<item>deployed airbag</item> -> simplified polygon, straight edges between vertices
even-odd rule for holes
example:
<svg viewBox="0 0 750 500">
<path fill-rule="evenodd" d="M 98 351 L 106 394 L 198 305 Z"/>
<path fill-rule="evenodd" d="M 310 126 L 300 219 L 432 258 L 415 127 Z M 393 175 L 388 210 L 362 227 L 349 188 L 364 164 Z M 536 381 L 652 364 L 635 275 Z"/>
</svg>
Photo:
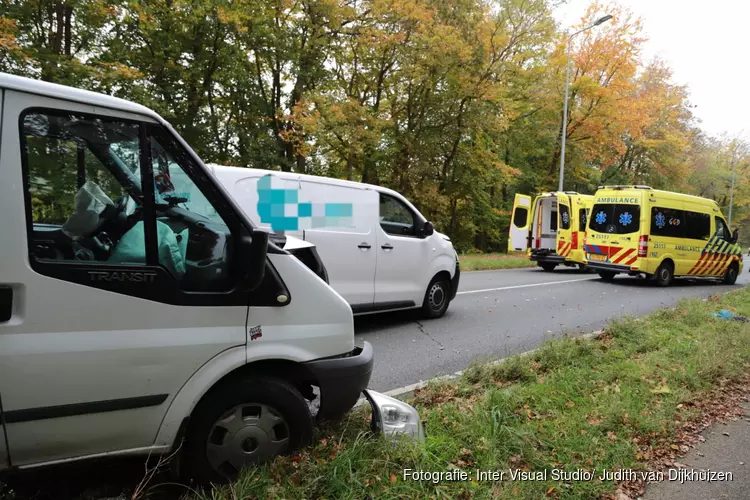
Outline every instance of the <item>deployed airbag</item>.
<svg viewBox="0 0 750 500">
<path fill-rule="evenodd" d="M 91 181 L 86 181 L 74 196 L 75 210 L 62 226 L 62 232 L 75 241 L 90 235 L 98 229 L 100 222 L 100 216 L 108 206 L 114 207 L 114 203 L 103 191 L 97 184 Z"/>
<path fill-rule="evenodd" d="M 185 245 L 180 245 L 174 232 L 167 224 L 157 220 L 156 224 L 157 230 L 158 253 L 159 263 L 172 273 L 175 277 L 179 278 L 183 276 L 186 271 L 184 253 L 181 246 L 186 249 L 187 241 L 187 230 L 183 231 L 182 239 Z M 129 231 L 124 234 L 115 247 L 109 259 L 110 263 L 135 264 L 146 264 L 145 247 L 145 237 L 143 221 L 139 221 Z"/>
</svg>

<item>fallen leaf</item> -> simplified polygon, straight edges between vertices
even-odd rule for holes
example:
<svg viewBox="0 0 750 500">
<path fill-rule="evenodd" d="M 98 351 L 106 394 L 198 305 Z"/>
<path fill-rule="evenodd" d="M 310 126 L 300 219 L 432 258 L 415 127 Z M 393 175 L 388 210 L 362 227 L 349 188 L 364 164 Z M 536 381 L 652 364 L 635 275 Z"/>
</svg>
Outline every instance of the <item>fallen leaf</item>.
<svg viewBox="0 0 750 500">
<path fill-rule="evenodd" d="M 395 473 L 391 473 L 390 476 L 390 482 L 391 484 L 395 484 L 397 480 L 397 477 Z"/>
</svg>

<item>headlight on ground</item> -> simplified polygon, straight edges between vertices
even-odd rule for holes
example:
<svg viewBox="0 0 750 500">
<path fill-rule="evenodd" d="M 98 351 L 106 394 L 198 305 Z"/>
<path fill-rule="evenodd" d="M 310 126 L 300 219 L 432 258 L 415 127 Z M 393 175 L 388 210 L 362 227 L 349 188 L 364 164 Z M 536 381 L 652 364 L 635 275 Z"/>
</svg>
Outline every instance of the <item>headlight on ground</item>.
<svg viewBox="0 0 750 500">
<path fill-rule="evenodd" d="M 416 409 L 410 405 L 397 399 L 369 390 L 362 391 L 372 407 L 372 431 L 377 434 L 382 433 L 388 436 L 402 435 L 407 435 L 422 442 L 425 438 L 424 428 L 420 417 Z"/>
</svg>

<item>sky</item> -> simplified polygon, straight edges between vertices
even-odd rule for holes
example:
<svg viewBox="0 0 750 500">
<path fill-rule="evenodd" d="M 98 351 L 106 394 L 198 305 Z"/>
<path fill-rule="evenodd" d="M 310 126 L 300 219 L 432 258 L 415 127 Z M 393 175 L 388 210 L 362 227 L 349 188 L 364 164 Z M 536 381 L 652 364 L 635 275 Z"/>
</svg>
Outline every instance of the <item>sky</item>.
<svg viewBox="0 0 750 500">
<path fill-rule="evenodd" d="M 708 2 L 693 0 L 616 0 L 620 4 L 642 18 L 644 35 L 648 38 L 642 56 L 645 62 L 657 55 L 672 68 L 675 83 L 687 85 L 690 93 L 690 102 L 698 107 L 693 109 L 694 115 L 700 119 L 700 125 L 710 136 L 724 133 L 750 141 L 750 17 L 750 0 L 712 0 Z M 591 0 L 568 0 L 553 13 L 563 29 L 578 23 Z"/>
</svg>

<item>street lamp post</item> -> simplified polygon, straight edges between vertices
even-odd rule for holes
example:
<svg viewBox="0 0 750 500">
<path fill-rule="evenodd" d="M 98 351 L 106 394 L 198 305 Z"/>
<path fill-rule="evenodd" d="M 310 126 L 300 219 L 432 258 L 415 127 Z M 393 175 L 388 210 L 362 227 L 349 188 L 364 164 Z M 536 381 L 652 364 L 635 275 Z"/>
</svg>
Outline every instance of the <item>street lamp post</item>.
<svg viewBox="0 0 750 500">
<path fill-rule="evenodd" d="M 561 149 L 560 160 L 559 183 L 558 191 L 563 191 L 564 170 L 567 128 L 568 97 L 569 79 L 570 47 L 570 41 L 575 35 L 599 25 L 611 19 L 613 15 L 606 15 L 596 20 L 596 21 L 591 25 L 572 34 L 567 37 L 566 48 L 567 52 L 566 67 L 565 92 L 564 99 L 564 112 L 562 128 Z"/>
</svg>

